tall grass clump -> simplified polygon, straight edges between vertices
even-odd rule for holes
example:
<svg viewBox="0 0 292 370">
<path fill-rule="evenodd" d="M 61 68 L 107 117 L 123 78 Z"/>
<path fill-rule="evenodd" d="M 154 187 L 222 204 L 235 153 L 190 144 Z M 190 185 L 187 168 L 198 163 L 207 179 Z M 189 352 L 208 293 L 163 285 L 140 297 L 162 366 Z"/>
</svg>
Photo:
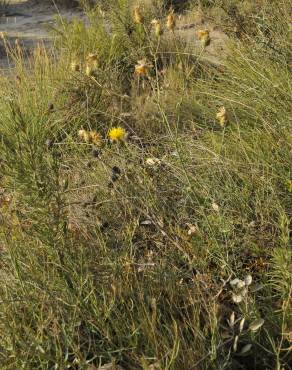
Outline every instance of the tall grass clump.
<svg viewBox="0 0 292 370">
<path fill-rule="evenodd" d="M 56 32 L 55 49 L 50 51 L 39 45 L 30 57 L 26 57 L 20 47 L 5 45 L 16 66 L 11 75 L 0 78 L 1 212 L 0 362 L 3 369 L 215 369 L 291 369 L 291 313 L 292 259 L 290 235 L 291 209 L 291 70 L 288 41 L 291 36 L 285 0 L 276 9 L 267 1 L 256 16 L 250 13 L 250 26 L 240 36 L 230 31 L 228 46 L 215 62 L 208 57 L 213 42 L 212 31 L 205 29 L 193 35 L 200 45 L 195 49 L 180 35 L 178 14 L 159 2 L 134 2 L 120 0 L 88 8 L 88 22 L 60 20 Z M 200 10 L 215 23 L 227 25 L 217 3 L 201 2 Z M 260 22 L 265 23 L 271 42 L 264 42 Z M 196 12 L 196 4 L 190 3 L 190 13 Z"/>
</svg>

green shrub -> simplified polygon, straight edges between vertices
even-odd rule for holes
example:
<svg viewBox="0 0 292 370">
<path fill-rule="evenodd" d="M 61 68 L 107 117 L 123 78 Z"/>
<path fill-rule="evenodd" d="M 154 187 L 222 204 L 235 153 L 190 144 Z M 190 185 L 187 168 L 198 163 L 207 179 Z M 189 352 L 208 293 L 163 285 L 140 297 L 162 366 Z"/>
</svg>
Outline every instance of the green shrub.
<svg viewBox="0 0 292 370">
<path fill-rule="evenodd" d="M 136 24 L 132 18 L 133 3 L 120 0 L 105 11 L 97 7 L 88 11 L 89 26 L 77 20 L 58 24 L 55 46 L 58 52 L 51 53 L 39 46 L 27 61 L 20 49 L 11 49 L 10 53 L 16 64 L 16 78 L 2 76 L 0 80 L 1 219 L 0 356 L 3 369 L 97 369 L 100 365 L 112 362 L 126 369 L 273 369 L 288 368 L 291 358 L 289 347 L 291 324 L 291 259 L 289 226 L 291 217 L 291 123 L 288 110 L 292 95 L 289 74 L 287 35 L 289 31 L 283 3 L 278 10 L 281 15 L 276 24 L 272 10 L 266 5 L 265 19 L 278 52 L 272 53 L 271 44 L 264 43 L 261 29 L 254 28 L 252 38 L 248 33 L 230 41 L 225 57 L 214 63 L 209 59 L 208 46 L 194 51 L 177 30 L 156 36 L 150 23 L 155 16 L 165 22 L 165 10 L 156 4 L 142 8 L 144 23 Z M 127 133 L 125 140 L 111 142 L 108 132 L 117 126 Z M 138 75 L 136 66 L 145 58 L 147 73 Z"/>
</svg>

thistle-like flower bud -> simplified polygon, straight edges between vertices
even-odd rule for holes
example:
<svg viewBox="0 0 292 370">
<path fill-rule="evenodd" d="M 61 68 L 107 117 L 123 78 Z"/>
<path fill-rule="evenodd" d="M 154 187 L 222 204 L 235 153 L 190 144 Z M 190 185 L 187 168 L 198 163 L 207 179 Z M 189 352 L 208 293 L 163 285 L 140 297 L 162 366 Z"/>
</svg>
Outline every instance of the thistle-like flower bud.
<svg viewBox="0 0 292 370">
<path fill-rule="evenodd" d="M 173 31 L 174 31 L 176 24 L 175 16 L 174 14 L 174 10 L 172 9 L 167 17 L 167 20 L 166 25 L 168 30 Z"/>
<path fill-rule="evenodd" d="M 136 6 L 133 11 L 133 19 L 134 23 L 138 24 L 142 24 L 144 20 L 144 18 L 142 14 L 141 13 L 140 7 L 138 6 Z"/>
<path fill-rule="evenodd" d="M 75 72 L 79 72 L 80 70 L 80 64 L 76 63 L 78 62 L 73 61 L 70 66 L 72 71 Z"/>
<path fill-rule="evenodd" d="M 202 45 L 205 47 L 209 45 L 211 40 L 210 37 L 210 31 L 207 29 L 203 30 L 198 30 L 197 34 L 199 39 L 200 40 Z"/>
<path fill-rule="evenodd" d="M 156 19 L 153 19 L 151 22 L 151 24 L 154 26 L 155 34 L 158 38 L 159 37 L 163 34 L 163 31 L 162 26 L 160 21 Z"/>
<path fill-rule="evenodd" d="M 227 121 L 227 112 L 225 107 L 223 105 L 219 110 L 217 114 L 216 115 L 217 120 L 218 120 L 220 125 L 222 126 L 220 127 L 224 127 Z"/>
</svg>

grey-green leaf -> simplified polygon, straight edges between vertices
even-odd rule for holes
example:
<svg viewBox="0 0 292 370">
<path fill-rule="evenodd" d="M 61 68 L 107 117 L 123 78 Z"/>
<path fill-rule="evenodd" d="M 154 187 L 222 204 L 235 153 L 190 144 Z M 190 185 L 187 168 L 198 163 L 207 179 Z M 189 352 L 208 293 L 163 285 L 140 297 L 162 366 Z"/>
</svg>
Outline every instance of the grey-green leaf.
<svg viewBox="0 0 292 370">
<path fill-rule="evenodd" d="M 249 343 L 247 344 L 243 347 L 242 348 L 239 354 L 242 355 L 243 355 L 250 351 L 252 347 L 252 344 Z"/>
<path fill-rule="evenodd" d="M 255 332 L 261 328 L 261 327 L 264 323 L 264 319 L 260 318 L 255 320 L 249 325 L 249 329 L 254 332 Z"/>
</svg>

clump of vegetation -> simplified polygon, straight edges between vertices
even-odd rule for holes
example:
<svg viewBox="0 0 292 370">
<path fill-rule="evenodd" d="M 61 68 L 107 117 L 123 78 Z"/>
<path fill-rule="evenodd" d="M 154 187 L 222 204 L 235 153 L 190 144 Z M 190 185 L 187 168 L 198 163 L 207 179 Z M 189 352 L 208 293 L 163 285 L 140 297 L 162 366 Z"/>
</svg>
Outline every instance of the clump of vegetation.
<svg viewBox="0 0 292 370">
<path fill-rule="evenodd" d="M 288 369 L 291 364 L 291 318 L 292 256 L 290 238 L 291 204 L 291 121 L 289 117 L 292 96 L 290 74 L 288 2 L 259 1 L 254 13 L 253 1 L 225 3 L 228 8 L 222 10 L 221 3 L 202 1 L 199 6 L 190 3 L 188 12 L 179 14 L 158 1 L 138 3 L 119 0 L 87 8 L 89 21 L 59 21 L 53 53 L 40 45 L 27 60 L 20 47 L 5 46 L 16 65 L 15 76 L 0 76 L 1 214 L 0 360 L 3 369 L 209 369 Z M 200 26 L 189 29 L 193 42 L 188 42 L 181 32 L 184 17 L 190 21 L 198 12 L 203 20 Z M 218 27 L 224 29 L 229 39 L 223 50 L 217 50 L 215 37 Z M 248 14 L 240 33 L 233 31 L 234 14 Z"/>
</svg>

